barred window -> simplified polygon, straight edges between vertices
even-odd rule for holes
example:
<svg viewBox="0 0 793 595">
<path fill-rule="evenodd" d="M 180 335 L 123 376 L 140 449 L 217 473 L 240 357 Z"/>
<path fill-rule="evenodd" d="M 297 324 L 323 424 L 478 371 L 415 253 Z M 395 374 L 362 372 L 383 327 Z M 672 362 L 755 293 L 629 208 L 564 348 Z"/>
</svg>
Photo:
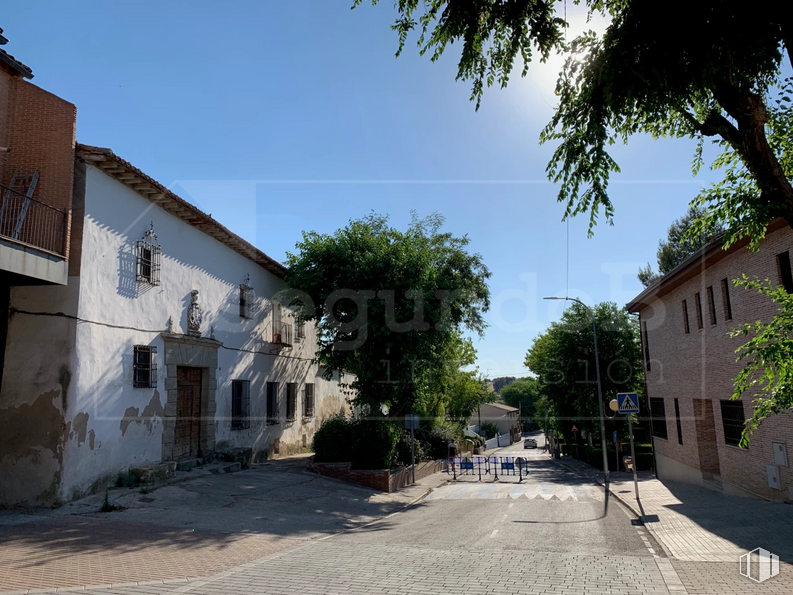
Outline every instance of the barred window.
<svg viewBox="0 0 793 595">
<path fill-rule="evenodd" d="M 135 345 L 133 351 L 133 387 L 138 388 L 156 388 L 157 384 L 157 369 L 156 356 L 157 350 L 156 346 L 148 345 Z"/>
<path fill-rule="evenodd" d="M 298 342 L 305 338 L 305 321 L 298 316 L 295 321 L 295 341 Z"/>
<path fill-rule="evenodd" d="M 253 293 L 253 288 L 250 282 L 250 276 L 248 275 L 245 282 L 239 286 L 240 293 L 239 294 L 239 303 L 240 317 L 246 319 L 252 319 L 252 308 L 254 296 Z"/>
<path fill-rule="evenodd" d="M 729 280 L 726 278 L 721 281 L 724 312 L 724 316 L 726 321 L 732 320 L 732 316 L 730 296 L 729 289 Z"/>
<path fill-rule="evenodd" d="M 688 335 L 690 332 L 689 318 L 688 316 L 687 301 L 682 299 L 682 305 L 684 324 L 684 332 Z"/>
<path fill-rule="evenodd" d="M 720 400 L 721 407 L 722 421 L 726 445 L 739 446 L 745 422 L 745 415 L 742 401 Z"/>
<path fill-rule="evenodd" d="M 710 322 L 711 325 L 717 325 L 717 319 L 715 303 L 714 295 L 713 286 L 708 286 L 707 291 L 707 297 Z"/>
<path fill-rule="evenodd" d="M 305 384 L 304 401 L 304 417 L 309 418 L 314 416 L 315 399 L 314 394 L 314 384 Z"/>
<path fill-rule="evenodd" d="M 268 424 L 278 424 L 278 382 L 268 382 L 266 385 L 266 415 Z"/>
<path fill-rule="evenodd" d="M 296 417 L 297 401 L 297 384 L 293 383 L 287 383 L 287 406 L 286 419 L 289 421 L 294 421 Z"/>
<path fill-rule="evenodd" d="M 652 435 L 658 437 L 665 439 L 668 439 L 666 420 L 664 398 L 649 398 L 651 419 Z"/>
<path fill-rule="evenodd" d="M 675 412 L 677 432 L 678 439 L 678 443 L 682 445 L 683 443 L 682 428 L 680 415 L 679 402 L 678 398 L 675 398 L 674 401 Z"/>
<path fill-rule="evenodd" d="M 160 269 L 161 249 L 154 231 L 152 223 L 150 228 L 136 244 L 137 264 L 137 273 L 136 277 L 138 282 L 145 283 L 154 286 L 160 286 Z"/>
<path fill-rule="evenodd" d="M 237 430 L 248 429 L 250 426 L 250 381 L 246 380 L 232 380 L 232 413 L 231 430 Z"/>
<path fill-rule="evenodd" d="M 701 300 L 700 293 L 695 293 L 695 300 L 697 323 L 698 329 L 702 329 L 704 325 L 703 320 L 703 316 Z"/>
</svg>

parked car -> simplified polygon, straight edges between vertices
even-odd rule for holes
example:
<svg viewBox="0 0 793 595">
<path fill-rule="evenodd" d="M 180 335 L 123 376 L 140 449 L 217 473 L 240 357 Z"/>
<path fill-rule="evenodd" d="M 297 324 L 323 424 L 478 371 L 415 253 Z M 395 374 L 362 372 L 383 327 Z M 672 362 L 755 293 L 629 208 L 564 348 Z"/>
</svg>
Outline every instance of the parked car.
<svg viewBox="0 0 793 595">
<path fill-rule="evenodd" d="M 533 448 L 537 448 L 537 441 L 532 438 L 528 438 L 524 440 L 524 449 Z"/>
</svg>

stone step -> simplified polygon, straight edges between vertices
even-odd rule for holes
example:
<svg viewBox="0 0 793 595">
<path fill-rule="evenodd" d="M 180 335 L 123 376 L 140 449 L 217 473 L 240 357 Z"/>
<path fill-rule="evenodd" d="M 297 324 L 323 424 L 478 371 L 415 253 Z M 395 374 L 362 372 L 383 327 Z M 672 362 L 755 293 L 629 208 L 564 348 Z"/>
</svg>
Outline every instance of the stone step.
<svg viewBox="0 0 793 595">
<path fill-rule="evenodd" d="M 241 462 L 233 462 L 229 463 L 221 463 L 216 465 L 209 469 L 210 472 L 214 474 L 221 474 L 232 473 L 236 472 L 241 471 L 242 467 Z"/>
</svg>

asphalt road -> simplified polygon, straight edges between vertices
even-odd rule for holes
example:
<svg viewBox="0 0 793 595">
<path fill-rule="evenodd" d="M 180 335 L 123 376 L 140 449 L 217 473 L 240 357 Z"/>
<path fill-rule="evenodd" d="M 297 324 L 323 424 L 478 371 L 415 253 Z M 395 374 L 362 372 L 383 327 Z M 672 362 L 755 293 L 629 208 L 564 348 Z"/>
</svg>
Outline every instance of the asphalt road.
<svg viewBox="0 0 793 595">
<path fill-rule="evenodd" d="M 477 476 L 462 477 L 457 481 L 436 489 L 422 502 L 411 509 L 387 519 L 367 530 L 333 538 L 358 543 L 371 543 L 457 550 L 467 548 L 474 550 L 496 549 L 598 555 L 653 556 L 631 522 L 630 513 L 613 498 L 607 500 L 603 489 L 563 467 L 542 453 L 542 435 L 533 435 L 541 448 L 524 450 L 522 442 L 499 450 L 498 456 L 522 456 L 529 459 L 529 475 L 520 483 L 517 476 L 501 477 L 498 483 L 490 476 L 480 482 Z"/>
</svg>

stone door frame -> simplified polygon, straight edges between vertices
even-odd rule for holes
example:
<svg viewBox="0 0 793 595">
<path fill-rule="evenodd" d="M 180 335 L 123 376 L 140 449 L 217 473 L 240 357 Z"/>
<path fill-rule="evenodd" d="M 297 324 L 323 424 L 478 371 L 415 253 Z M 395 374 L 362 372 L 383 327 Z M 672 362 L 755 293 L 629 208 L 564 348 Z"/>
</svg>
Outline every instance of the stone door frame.
<svg viewBox="0 0 793 595">
<path fill-rule="evenodd" d="M 161 333 L 164 344 L 166 375 L 165 381 L 166 399 L 162 443 L 162 462 L 173 461 L 177 399 L 177 367 L 191 367 L 203 369 L 201 388 L 200 454 L 206 455 L 215 450 L 215 426 L 218 350 L 223 344 L 215 339 L 165 332 Z"/>
</svg>

